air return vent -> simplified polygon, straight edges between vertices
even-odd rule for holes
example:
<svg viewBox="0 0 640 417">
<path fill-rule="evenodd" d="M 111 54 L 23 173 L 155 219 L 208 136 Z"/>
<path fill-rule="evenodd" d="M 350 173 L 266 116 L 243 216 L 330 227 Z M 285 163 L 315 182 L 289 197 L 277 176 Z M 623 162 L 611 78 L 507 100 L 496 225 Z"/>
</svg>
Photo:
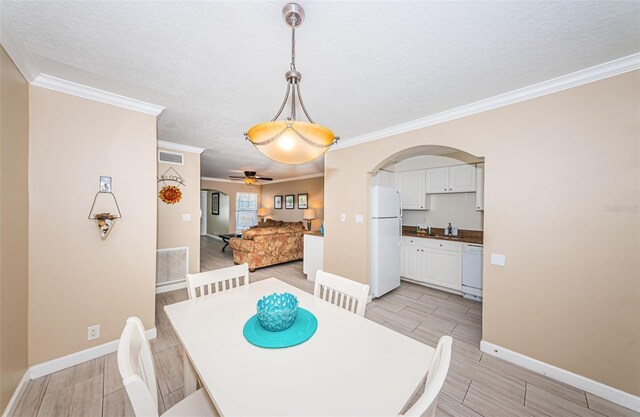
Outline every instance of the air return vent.
<svg viewBox="0 0 640 417">
<path fill-rule="evenodd" d="M 157 286 L 160 286 L 185 280 L 188 269 L 188 247 L 179 247 L 177 248 L 158 249 L 156 259 L 157 263 L 156 268 L 156 282 Z"/>
<path fill-rule="evenodd" d="M 181 165 L 183 165 L 183 154 L 164 151 L 159 151 L 159 154 L 158 161 L 162 163 Z"/>
</svg>

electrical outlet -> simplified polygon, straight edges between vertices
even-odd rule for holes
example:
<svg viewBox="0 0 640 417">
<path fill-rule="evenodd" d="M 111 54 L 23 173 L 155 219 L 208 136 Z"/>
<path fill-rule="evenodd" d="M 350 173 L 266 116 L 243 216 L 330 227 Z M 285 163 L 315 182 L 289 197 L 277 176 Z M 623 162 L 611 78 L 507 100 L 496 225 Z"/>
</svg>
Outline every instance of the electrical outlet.
<svg viewBox="0 0 640 417">
<path fill-rule="evenodd" d="M 346 220 L 346 215 L 347 214 L 343 213 L 340 216 L 340 218 L 341 222 L 345 222 Z"/>
<path fill-rule="evenodd" d="M 98 339 L 100 336 L 100 326 L 99 324 L 97 325 L 89 326 L 87 329 L 87 340 L 91 340 Z"/>
</svg>

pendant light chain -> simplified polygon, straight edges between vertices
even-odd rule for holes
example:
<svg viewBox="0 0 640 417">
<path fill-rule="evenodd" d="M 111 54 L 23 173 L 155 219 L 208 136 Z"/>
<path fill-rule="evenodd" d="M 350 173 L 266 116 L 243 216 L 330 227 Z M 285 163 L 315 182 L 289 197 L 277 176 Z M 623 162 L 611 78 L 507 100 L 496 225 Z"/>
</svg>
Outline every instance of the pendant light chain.
<svg viewBox="0 0 640 417">
<path fill-rule="evenodd" d="M 308 162 L 320 157 L 340 139 L 324 126 L 316 125 L 310 116 L 303 102 L 300 85 L 302 74 L 296 70 L 296 28 L 300 26 L 304 20 L 304 11 L 301 6 L 295 3 L 288 3 L 283 9 L 283 17 L 286 23 L 291 29 L 291 54 L 290 69 L 285 75 L 287 82 L 285 97 L 276 114 L 271 121 L 253 126 L 244 136 L 261 152 L 272 160 L 289 164 L 299 164 Z M 296 112 L 298 104 L 309 122 L 296 120 Z M 290 114 L 285 120 L 278 120 L 288 103 L 291 107 Z"/>
<path fill-rule="evenodd" d="M 291 49 L 291 62 L 290 69 L 293 71 L 295 71 L 295 27 L 292 27 L 292 37 L 291 44 L 292 42 Z"/>
</svg>

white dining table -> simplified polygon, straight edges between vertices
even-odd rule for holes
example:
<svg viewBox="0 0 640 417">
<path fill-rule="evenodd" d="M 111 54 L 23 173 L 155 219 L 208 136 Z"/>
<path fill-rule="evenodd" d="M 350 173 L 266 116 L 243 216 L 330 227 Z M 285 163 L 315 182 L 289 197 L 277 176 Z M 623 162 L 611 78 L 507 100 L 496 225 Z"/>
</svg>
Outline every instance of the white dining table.
<svg viewBox="0 0 640 417">
<path fill-rule="evenodd" d="M 397 416 L 412 397 L 425 377 L 435 349 L 367 319 L 347 311 L 275 278 L 270 278 L 226 291 L 166 306 L 165 311 L 184 348 L 185 374 L 185 396 L 195 389 L 195 373 L 206 389 L 219 413 L 225 416 Z M 300 307 L 307 309 L 318 318 L 317 332 L 306 342 L 296 346 L 282 349 L 267 349 L 254 346 L 243 337 L 243 327 L 246 321 L 256 313 L 256 304 L 259 298 L 274 293 L 290 292 L 298 297 Z"/>
</svg>

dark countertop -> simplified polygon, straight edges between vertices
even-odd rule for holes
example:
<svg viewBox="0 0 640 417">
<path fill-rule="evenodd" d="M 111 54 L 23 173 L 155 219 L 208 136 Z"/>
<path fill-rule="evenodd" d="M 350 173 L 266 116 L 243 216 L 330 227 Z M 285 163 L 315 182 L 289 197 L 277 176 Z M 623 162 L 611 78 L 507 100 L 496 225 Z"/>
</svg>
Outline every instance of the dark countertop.
<svg viewBox="0 0 640 417">
<path fill-rule="evenodd" d="M 416 232 L 415 226 L 403 226 L 403 231 L 402 235 L 408 237 L 423 238 L 441 240 L 445 240 L 455 242 L 478 244 L 483 244 L 483 231 L 459 230 L 458 232 L 458 236 L 444 236 L 444 229 L 432 228 L 432 234 L 420 233 Z"/>
</svg>

